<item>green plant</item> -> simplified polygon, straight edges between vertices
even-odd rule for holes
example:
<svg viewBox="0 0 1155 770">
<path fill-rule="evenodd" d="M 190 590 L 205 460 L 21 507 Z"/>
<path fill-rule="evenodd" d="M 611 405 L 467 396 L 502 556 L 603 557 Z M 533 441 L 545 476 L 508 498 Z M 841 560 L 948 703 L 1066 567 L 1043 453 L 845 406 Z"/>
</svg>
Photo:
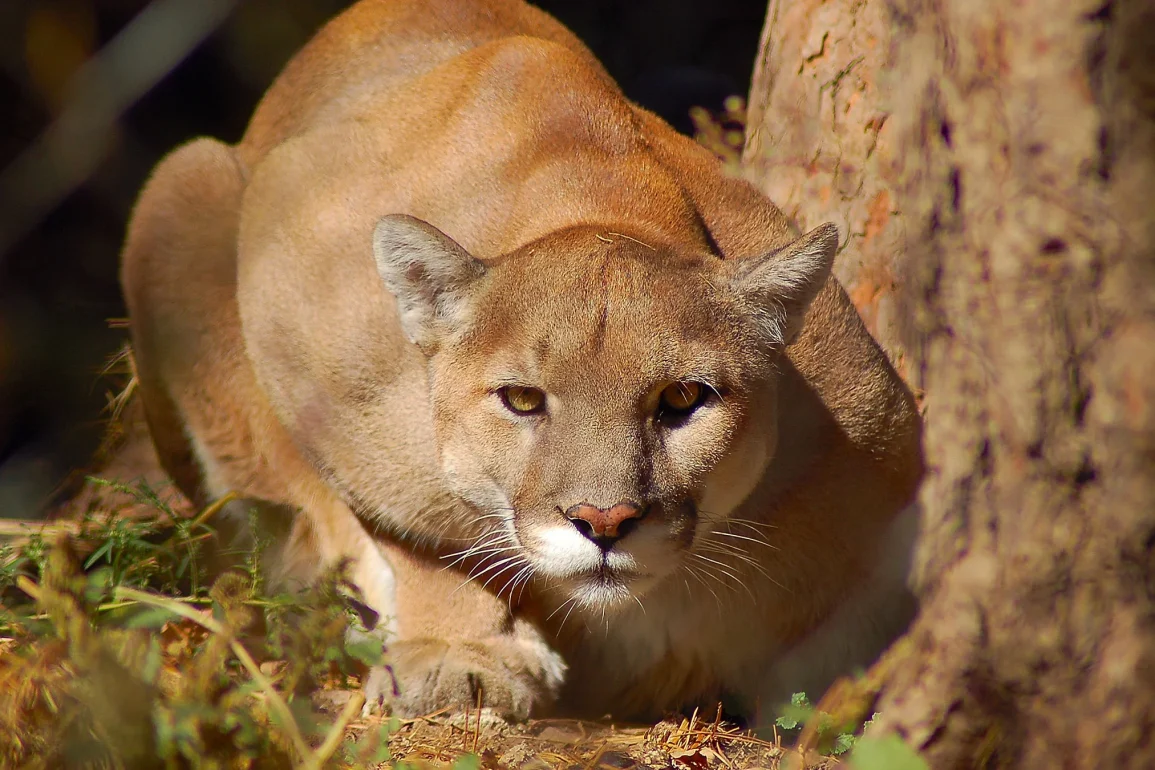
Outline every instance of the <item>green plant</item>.
<svg viewBox="0 0 1155 770">
<path fill-rule="evenodd" d="M 830 715 L 817 711 L 804 692 L 792 693 L 790 703 L 781 707 L 781 715 L 774 720 L 777 727 L 784 730 L 791 731 L 799 729 L 813 720 L 816 724 L 820 750 L 833 755 L 841 755 L 851 750 L 857 742 L 856 734 L 844 726 L 835 725 Z"/>
<path fill-rule="evenodd" d="M 0 548 L 0 591 L 4 592 L 0 662 L 0 766 L 39 768 L 70 767 L 362 767 L 389 759 L 388 737 L 398 723 L 386 722 L 354 743 L 346 739 L 345 728 L 362 708 L 357 677 L 383 660 L 381 643 L 345 642 L 352 618 L 340 593 L 341 575 L 337 570 L 303 593 L 269 595 L 245 569 L 226 572 L 206 587 L 202 575 L 207 515 L 180 523 L 158 509 L 156 517 L 134 520 L 111 517 L 83 521 L 77 535 L 48 543 L 37 536 Z M 337 720 L 316 710 L 309 696 L 319 688 L 351 691 Z M 138 490 L 147 501 L 151 490 Z"/>
<path fill-rule="evenodd" d="M 469 753 L 461 756 L 452 763 L 451 770 L 481 770 L 482 765 L 480 757 L 473 753 Z"/>
<path fill-rule="evenodd" d="M 810 718 L 813 713 L 813 709 L 805 692 L 792 693 L 790 703 L 782 707 L 780 716 L 775 720 L 775 724 L 780 728 L 787 730 L 797 729 Z"/>
<path fill-rule="evenodd" d="M 895 734 L 879 737 L 865 736 L 857 741 L 849 758 L 849 766 L 855 770 L 928 770 L 928 765 L 916 752 Z"/>
</svg>

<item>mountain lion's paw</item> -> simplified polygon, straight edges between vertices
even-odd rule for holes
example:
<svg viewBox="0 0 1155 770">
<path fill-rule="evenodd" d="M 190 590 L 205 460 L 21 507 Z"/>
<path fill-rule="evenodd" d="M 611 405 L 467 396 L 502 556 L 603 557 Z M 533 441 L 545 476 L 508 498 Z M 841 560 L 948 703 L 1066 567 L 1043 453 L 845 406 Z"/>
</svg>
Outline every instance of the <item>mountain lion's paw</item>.
<svg viewBox="0 0 1155 770">
<path fill-rule="evenodd" d="M 480 705 L 494 715 L 510 721 L 523 721 L 533 712 L 552 702 L 560 685 L 563 666 L 552 651 L 548 652 L 549 661 L 533 660 L 543 651 L 529 648 L 513 639 L 460 640 L 417 639 L 394 642 L 388 645 L 387 664 L 372 671 L 365 685 L 366 705 L 369 710 L 389 703 L 394 713 L 404 716 L 418 716 L 435 712 L 447 707 L 458 709 Z"/>
</svg>

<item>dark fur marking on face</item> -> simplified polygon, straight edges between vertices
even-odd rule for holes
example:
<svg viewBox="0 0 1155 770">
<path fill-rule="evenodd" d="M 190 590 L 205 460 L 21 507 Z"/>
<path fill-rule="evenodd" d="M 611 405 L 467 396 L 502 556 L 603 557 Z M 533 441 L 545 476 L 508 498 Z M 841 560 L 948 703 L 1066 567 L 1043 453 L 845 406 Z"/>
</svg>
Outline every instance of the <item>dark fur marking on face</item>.
<svg viewBox="0 0 1155 770">
<path fill-rule="evenodd" d="M 364 407 L 376 401 L 381 389 L 380 383 L 372 379 L 364 378 L 362 379 L 354 380 L 344 392 L 344 398 L 346 402 L 359 407 Z"/>
<path fill-rule="evenodd" d="M 697 529 L 695 525 L 698 518 L 697 506 L 692 499 L 687 499 L 671 508 L 669 515 L 670 521 L 683 524 L 678 531 L 678 544 L 683 548 L 687 549 L 692 545 Z"/>
<path fill-rule="evenodd" d="M 551 348 L 550 340 L 548 334 L 537 337 L 534 341 L 532 349 L 532 353 L 539 368 L 549 355 Z"/>
<path fill-rule="evenodd" d="M 590 346 L 593 353 L 601 353 L 604 348 L 608 324 L 609 308 L 608 269 L 608 255 L 603 254 L 598 273 L 598 282 L 601 291 L 600 298 L 600 312 Z"/>
<path fill-rule="evenodd" d="M 712 255 L 720 259 L 724 259 L 724 255 L 720 247 L 698 207 L 691 204 L 691 206 L 695 220 L 701 230 L 702 235 Z"/>
</svg>

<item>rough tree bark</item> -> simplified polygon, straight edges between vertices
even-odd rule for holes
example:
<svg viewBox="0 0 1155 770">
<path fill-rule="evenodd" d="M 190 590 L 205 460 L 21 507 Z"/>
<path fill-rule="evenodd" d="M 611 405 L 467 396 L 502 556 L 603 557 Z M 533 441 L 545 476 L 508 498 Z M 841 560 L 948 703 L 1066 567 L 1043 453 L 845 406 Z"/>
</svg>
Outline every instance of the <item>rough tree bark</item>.
<svg viewBox="0 0 1155 770">
<path fill-rule="evenodd" d="M 910 377 L 895 315 L 895 288 L 902 283 L 894 259 L 902 244 L 891 185 L 879 170 L 894 154 L 883 97 L 889 25 L 882 2 L 855 0 L 771 0 L 756 62 L 748 110 L 746 147 L 742 158 L 748 173 L 785 212 L 806 229 L 829 220 L 839 225 L 844 243 L 834 268 L 868 326 L 909 381 Z"/>
<path fill-rule="evenodd" d="M 870 324 L 926 396 L 928 476 L 921 495 L 924 516 L 915 572 L 923 608 L 908 636 L 909 651 L 883 691 L 876 728 L 902 735 L 934 767 L 1155 768 L 1155 45 L 1153 0 L 828 0 L 772 0 L 752 95 L 747 162 L 754 178 L 808 226 L 826 218 L 841 222 L 851 234 L 840 274 Z"/>
</svg>

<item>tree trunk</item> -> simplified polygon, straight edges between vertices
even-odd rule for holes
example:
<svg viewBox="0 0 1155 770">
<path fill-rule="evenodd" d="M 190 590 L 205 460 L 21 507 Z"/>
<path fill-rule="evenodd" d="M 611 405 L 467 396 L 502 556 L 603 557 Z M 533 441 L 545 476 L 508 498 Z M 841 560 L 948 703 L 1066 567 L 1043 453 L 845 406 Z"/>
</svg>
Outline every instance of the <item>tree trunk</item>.
<svg viewBox="0 0 1155 770">
<path fill-rule="evenodd" d="M 1148 0 L 1049 0 L 1030 3 L 977 0 L 772 0 L 752 97 L 748 163 L 766 191 L 811 225 L 827 217 L 848 226 L 851 237 L 840 275 L 889 351 L 905 357 L 907 375 L 925 391 L 927 476 L 916 574 L 923 607 L 879 705 L 876 730 L 900 734 L 935 767 L 1155 768 L 1155 43 L 1155 2 Z M 863 133 L 877 132 L 872 154 L 863 152 Z"/>
<path fill-rule="evenodd" d="M 911 380 L 896 321 L 894 289 L 902 283 L 895 257 L 902 243 L 891 186 L 879 169 L 892 162 L 893 144 L 882 99 L 887 51 L 888 23 L 882 3 L 874 0 L 770 0 L 752 85 L 747 121 L 747 142 L 743 157 L 747 172 L 777 204 L 805 230 L 828 220 L 838 225 L 844 242 L 834 268 L 868 326 L 902 374 Z"/>
</svg>

